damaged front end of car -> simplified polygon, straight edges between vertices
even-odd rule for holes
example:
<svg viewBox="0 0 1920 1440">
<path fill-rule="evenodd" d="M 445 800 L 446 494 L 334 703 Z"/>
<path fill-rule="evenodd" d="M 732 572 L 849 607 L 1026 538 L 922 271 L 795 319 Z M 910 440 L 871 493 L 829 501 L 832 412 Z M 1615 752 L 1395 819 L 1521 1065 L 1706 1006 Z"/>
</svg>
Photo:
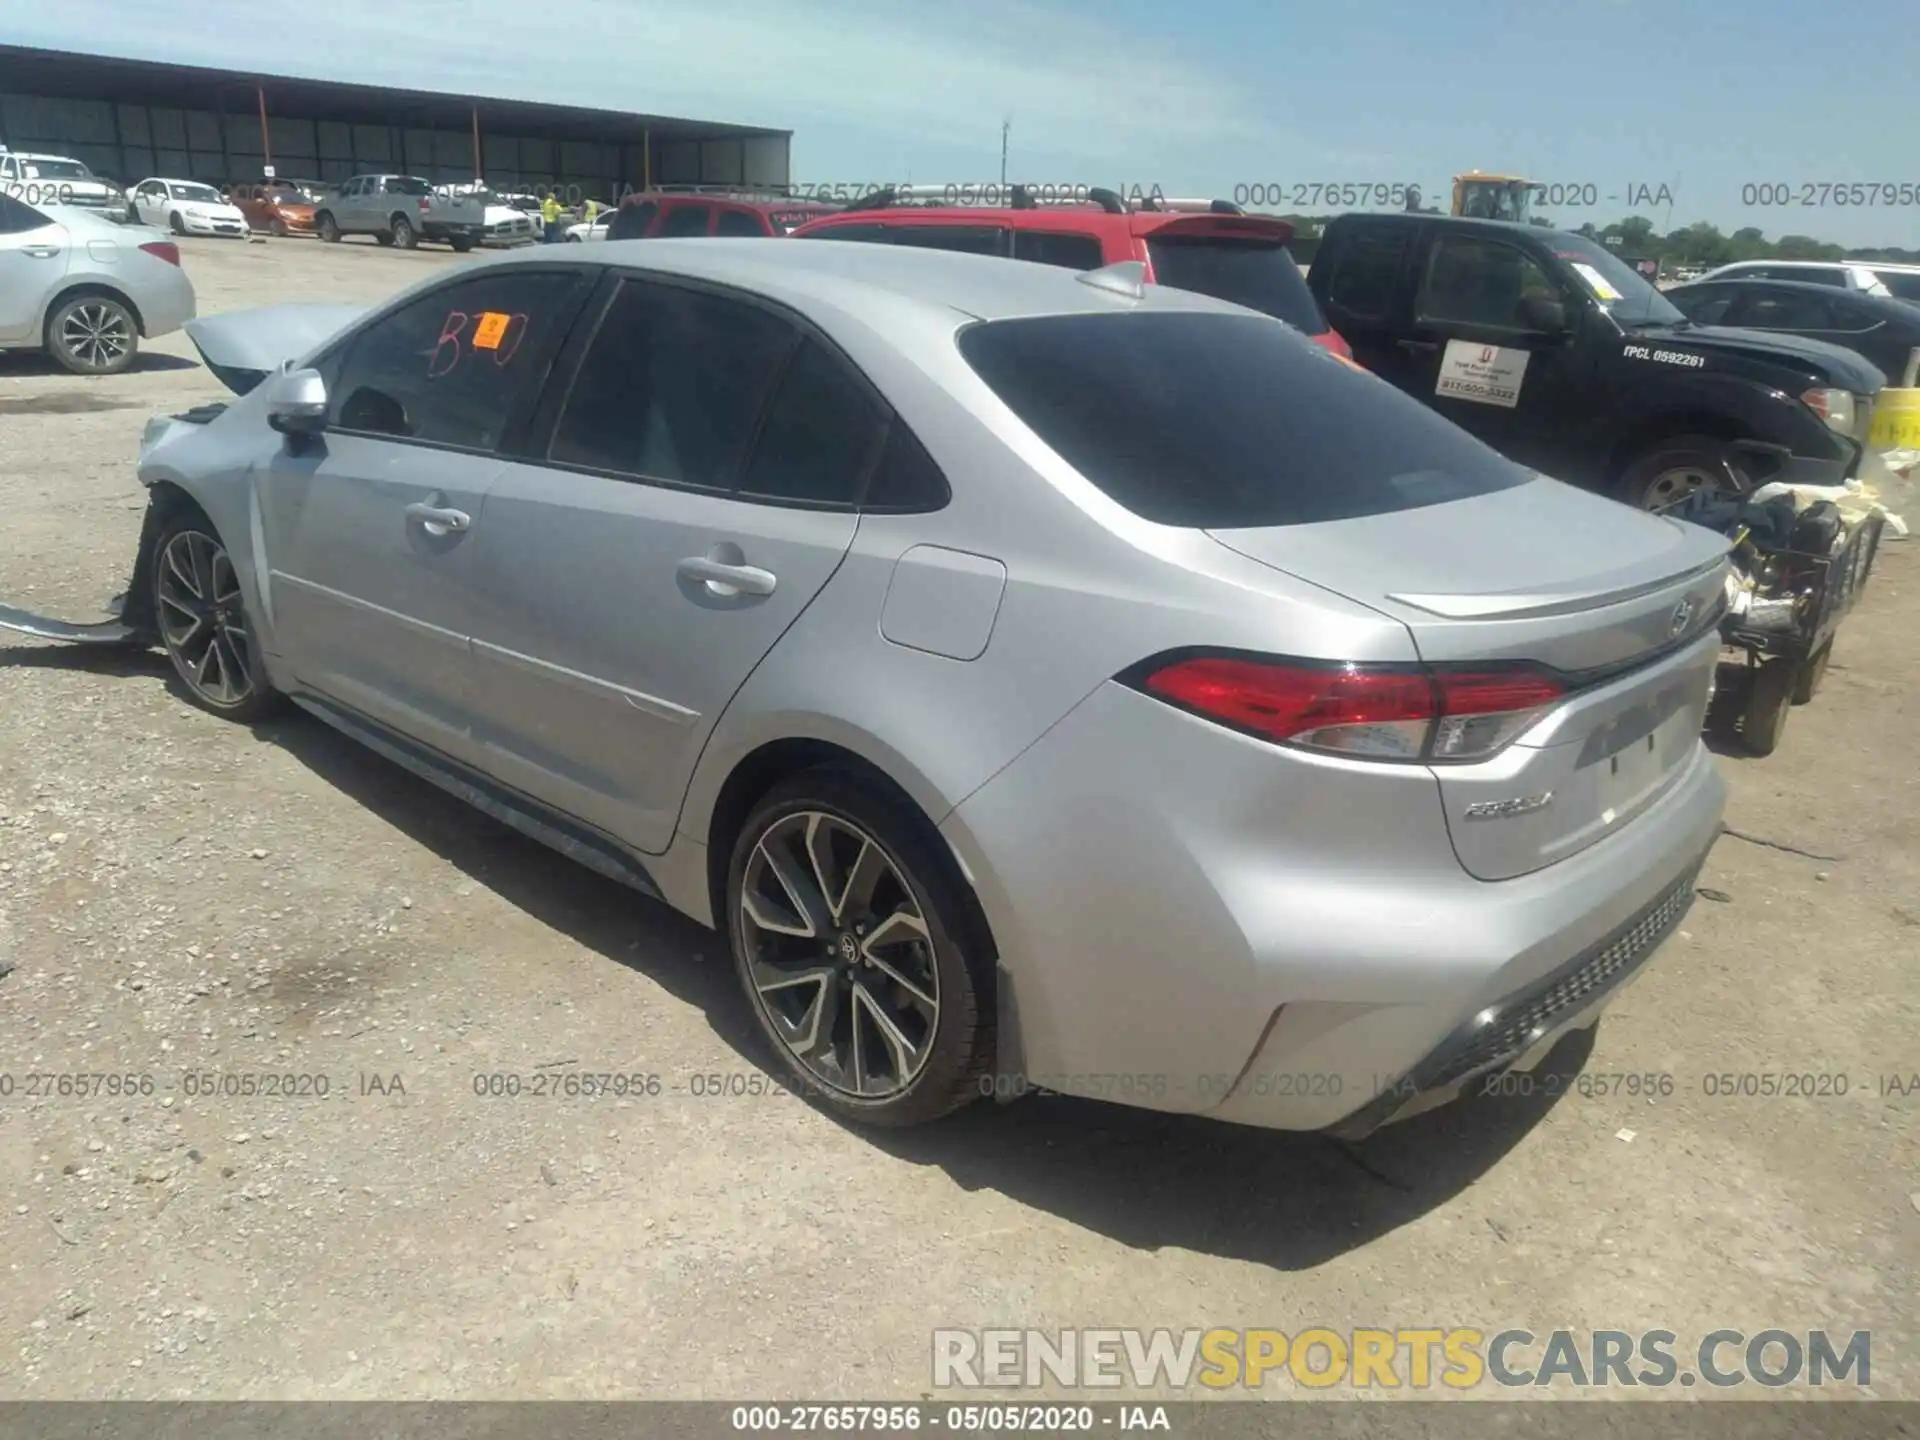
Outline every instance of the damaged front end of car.
<svg viewBox="0 0 1920 1440">
<path fill-rule="evenodd" d="M 0 629 L 63 643 L 105 647 L 150 648 L 158 642 L 151 571 L 154 540 L 180 507 L 196 503 L 177 483 L 157 482 L 150 462 L 179 439 L 216 421 L 233 402 L 211 402 L 177 413 L 150 417 L 143 431 L 136 466 L 149 500 L 127 586 L 106 603 L 104 618 L 83 621 L 54 618 L 0 602 Z M 209 371 L 237 396 L 245 397 L 295 358 L 307 355 L 366 312 L 360 307 L 317 305 L 272 307 L 194 319 L 184 327 Z"/>
</svg>

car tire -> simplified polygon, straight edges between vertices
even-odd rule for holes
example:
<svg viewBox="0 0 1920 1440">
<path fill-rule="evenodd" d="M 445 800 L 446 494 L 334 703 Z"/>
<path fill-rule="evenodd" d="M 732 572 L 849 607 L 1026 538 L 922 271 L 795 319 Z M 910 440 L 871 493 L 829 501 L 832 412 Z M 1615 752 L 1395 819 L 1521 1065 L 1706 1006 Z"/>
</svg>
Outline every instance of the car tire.
<svg viewBox="0 0 1920 1440">
<path fill-rule="evenodd" d="M 252 723 L 274 713 L 282 699 L 266 680 L 232 560 L 213 525 L 197 507 L 187 506 L 164 523 L 153 541 L 149 578 L 155 629 L 162 647 L 192 704 L 236 723 Z"/>
<path fill-rule="evenodd" d="M 323 211 L 316 217 L 315 226 L 318 236 L 323 243 L 338 243 L 342 237 L 337 222 L 330 212 Z"/>
<path fill-rule="evenodd" d="M 1754 756 L 1764 757 L 1773 754 L 1781 741 L 1791 710 L 1791 701 L 1800 666 L 1784 660 L 1771 660 L 1760 663 L 1753 672 L 1744 698 L 1740 726 L 1742 743 Z"/>
<path fill-rule="evenodd" d="M 405 215 L 396 215 L 392 218 L 390 241 L 400 249 L 409 250 L 416 248 L 418 241 L 417 231 Z"/>
<path fill-rule="evenodd" d="M 384 247 L 391 247 L 394 243 L 394 235 L 388 231 L 377 231 L 374 236 L 376 243 Z"/>
<path fill-rule="evenodd" d="M 981 1095 L 994 1054 L 993 956 L 974 899 L 937 834 L 910 802 L 850 768 L 823 765 L 780 782 L 753 807 L 733 844 L 724 894 L 726 928 L 737 974 L 760 1029 L 794 1090 L 839 1118 L 870 1125 L 909 1126 L 943 1117 Z"/>
<path fill-rule="evenodd" d="M 183 219 L 179 212 L 170 212 L 169 221 L 169 227 L 172 233 L 177 236 L 185 236 L 187 232 Z"/>
<path fill-rule="evenodd" d="M 470 237 L 455 237 L 450 240 L 451 247 L 456 253 L 465 254 L 471 252 L 475 246 L 475 241 Z"/>
<path fill-rule="evenodd" d="M 49 313 L 44 331 L 44 347 L 57 364 L 72 374 L 99 377 L 124 371 L 138 354 L 139 325 L 130 307 L 116 296 L 93 292 L 68 298 Z"/>
<path fill-rule="evenodd" d="M 1614 488 L 1614 497 L 1637 508 L 1661 512 L 1683 502 L 1693 491 L 1709 481 L 1724 491 L 1730 473 L 1739 493 L 1748 493 L 1753 487 L 1726 440 L 1710 436 L 1690 435 L 1661 439 L 1632 457 L 1623 468 Z"/>
</svg>

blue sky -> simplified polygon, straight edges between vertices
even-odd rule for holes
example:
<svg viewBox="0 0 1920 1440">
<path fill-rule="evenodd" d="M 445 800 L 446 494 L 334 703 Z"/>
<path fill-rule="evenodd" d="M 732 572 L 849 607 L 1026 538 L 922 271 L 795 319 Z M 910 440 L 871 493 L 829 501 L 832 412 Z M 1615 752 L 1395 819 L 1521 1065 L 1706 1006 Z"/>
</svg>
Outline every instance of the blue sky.
<svg viewBox="0 0 1920 1440">
<path fill-rule="evenodd" d="M 258 0 L 0 0 L 0 41 L 792 128 L 795 181 L 985 181 L 998 178 L 1001 119 L 1011 116 L 1011 179 L 1161 187 L 1170 195 L 1231 195 L 1239 185 L 1416 182 L 1434 199 L 1458 169 L 1515 169 L 1543 183 L 1596 189 L 1598 206 L 1549 206 L 1558 223 L 1617 219 L 1634 187 L 1668 187 L 1673 206 L 1640 207 L 1662 230 L 1698 219 L 1861 244 L 1920 245 L 1920 204 L 1744 206 L 1743 186 L 1860 182 L 1920 185 L 1914 102 L 1920 75 L 1920 10 L 1893 0 L 1858 0 L 1830 11 L 1784 0 L 1315 0 L 970 0 L 955 5 L 857 0 L 337 0 L 294 6 Z"/>
</svg>

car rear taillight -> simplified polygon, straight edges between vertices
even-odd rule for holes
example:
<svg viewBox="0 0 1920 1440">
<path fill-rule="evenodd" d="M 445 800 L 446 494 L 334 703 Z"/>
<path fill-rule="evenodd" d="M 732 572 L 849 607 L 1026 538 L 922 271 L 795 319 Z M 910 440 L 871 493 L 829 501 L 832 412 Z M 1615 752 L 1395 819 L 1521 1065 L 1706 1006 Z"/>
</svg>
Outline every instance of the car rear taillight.
<svg viewBox="0 0 1920 1440">
<path fill-rule="evenodd" d="M 417 208 L 421 214 L 427 213 L 430 207 L 430 200 L 426 197 L 419 197 L 417 201 Z"/>
<path fill-rule="evenodd" d="M 178 267 L 181 263 L 180 252 L 176 244 L 170 241 L 145 242 L 137 247 L 141 251 Z"/>
<path fill-rule="evenodd" d="M 1561 683 L 1533 669 L 1336 664 L 1231 656 L 1197 656 L 1143 669 L 1131 682 L 1151 695 L 1213 721 L 1274 742 L 1352 758 L 1447 763 L 1481 760 L 1505 747 L 1567 692 Z"/>
<path fill-rule="evenodd" d="M 1339 358 L 1352 360 L 1352 352 L 1350 346 L 1336 330 L 1330 328 L 1321 334 L 1312 337 Z"/>
<path fill-rule="evenodd" d="M 1803 393 L 1800 398 L 1804 404 L 1823 420 L 1832 429 L 1843 434 L 1852 434 L 1855 417 L 1854 396 L 1847 390 L 1834 388 L 1814 388 Z"/>
</svg>

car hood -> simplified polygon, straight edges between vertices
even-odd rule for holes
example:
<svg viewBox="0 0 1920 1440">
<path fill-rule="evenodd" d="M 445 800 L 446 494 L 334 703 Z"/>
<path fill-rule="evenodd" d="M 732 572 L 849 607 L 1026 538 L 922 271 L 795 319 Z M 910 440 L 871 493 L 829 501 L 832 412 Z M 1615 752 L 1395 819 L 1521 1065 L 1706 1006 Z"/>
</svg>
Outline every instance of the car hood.
<svg viewBox="0 0 1920 1440">
<path fill-rule="evenodd" d="M 237 394 L 245 394 L 284 363 L 304 357 L 365 313 L 365 307 L 336 305 L 291 305 L 230 312 L 188 320 L 183 328 L 213 374 Z"/>
<path fill-rule="evenodd" d="M 1870 394 L 1880 389 L 1885 381 L 1880 371 L 1858 354 L 1836 345 L 1808 337 L 1777 332 L 1699 325 L 1680 328 L 1640 329 L 1629 332 L 1628 343 L 1665 343 L 1715 353 L 1737 355 L 1764 362 L 1786 363 L 1798 369 L 1811 362 L 1837 383 L 1857 393 Z"/>
</svg>

